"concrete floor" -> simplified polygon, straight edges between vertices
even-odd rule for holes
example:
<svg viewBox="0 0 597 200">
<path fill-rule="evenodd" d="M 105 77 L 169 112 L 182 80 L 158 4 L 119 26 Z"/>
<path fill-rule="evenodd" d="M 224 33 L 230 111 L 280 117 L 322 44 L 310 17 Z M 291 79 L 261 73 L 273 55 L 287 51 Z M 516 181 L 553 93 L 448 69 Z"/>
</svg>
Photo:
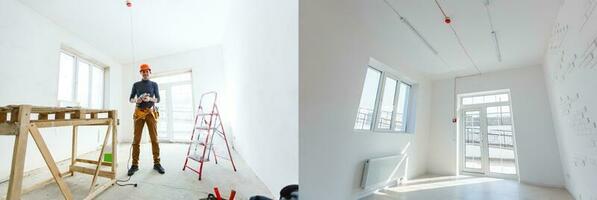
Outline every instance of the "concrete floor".
<svg viewBox="0 0 597 200">
<path fill-rule="evenodd" d="M 153 163 L 151 155 L 151 144 L 145 144 L 141 145 L 140 169 L 131 179 L 130 183 L 138 183 L 138 187 L 129 186 L 123 187 L 115 185 L 108 189 L 97 197 L 98 200 L 119 199 L 123 200 L 134 199 L 196 199 L 205 198 L 207 194 L 213 191 L 213 187 L 217 186 L 224 193 L 229 193 L 230 189 L 235 189 L 237 193 L 237 199 L 247 199 L 252 196 L 259 195 L 273 197 L 273 195 L 246 164 L 238 154 L 233 153 L 238 171 L 234 172 L 230 163 L 226 161 L 220 162 L 216 165 L 212 162 L 208 162 L 204 167 L 203 179 L 199 182 L 197 174 L 189 170 L 181 171 L 188 146 L 184 144 L 160 143 L 161 153 L 161 163 L 167 172 L 162 175 L 153 170 Z M 88 192 L 91 182 L 91 176 L 83 174 L 75 174 L 75 176 L 64 179 L 76 199 L 82 199 Z M 63 199 L 61 194 L 56 184 L 52 183 L 23 195 L 21 199 Z M 125 179 L 127 168 L 126 162 L 129 154 L 130 144 L 120 144 L 119 149 L 119 167 L 118 171 L 120 179 Z M 51 177 L 47 168 L 32 171 L 24 180 L 23 188 L 45 179 Z M 8 182 L 3 182 L 0 186 L 0 199 L 6 196 Z M 100 152 L 93 152 L 79 157 L 96 159 Z M 69 161 L 59 163 L 59 167 L 64 172 L 68 167 Z M 99 178 L 97 183 L 102 184 L 106 179 Z"/>
<path fill-rule="evenodd" d="M 400 186 L 383 189 L 364 199 L 367 200 L 574 200 L 571 196 L 565 189 L 534 186 L 517 182 L 512 180 L 506 180 L 483 177 L 471 177 L 465 176 L 455 177 L 429 177 L 411 180 Z"/>
</svg>

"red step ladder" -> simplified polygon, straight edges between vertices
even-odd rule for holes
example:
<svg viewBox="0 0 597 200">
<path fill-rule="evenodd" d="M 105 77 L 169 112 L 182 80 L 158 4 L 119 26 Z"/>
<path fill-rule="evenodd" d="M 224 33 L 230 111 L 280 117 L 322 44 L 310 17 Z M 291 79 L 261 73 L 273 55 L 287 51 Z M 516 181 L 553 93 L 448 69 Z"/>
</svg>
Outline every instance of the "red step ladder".
<svg viewBox="0 0 597 200">
<path fill-rule="evenodd" d="M 202 178 L 203 166 L 205 162 L 209 162 L 212 154 L 216 164 L 218 164 L 218 157 L 230 161 L 235 172 L 237 171 L 231 153 L 218 107 L 216 103 L 217 99 L 217 94 L 214 90 L 201 95 L 196 115 L 191 137 L 191 142 L 188 149 L 183 169 L 183 171 L 187 168 L 199 174 L 199 181 Z M 214 136 L 217 136 L 223 139 L 226 145 L 228 157 L 216 155 L 214 143 Z M 204 109 L 203 104 L 204 98 L 213 96 L 213 101 L 211 105 L 212 109 L 208 111 Z M 195 169 L 187 164 L 189 160 L 193 160 L 199 163 L 198 169 Z"/>
</svg>

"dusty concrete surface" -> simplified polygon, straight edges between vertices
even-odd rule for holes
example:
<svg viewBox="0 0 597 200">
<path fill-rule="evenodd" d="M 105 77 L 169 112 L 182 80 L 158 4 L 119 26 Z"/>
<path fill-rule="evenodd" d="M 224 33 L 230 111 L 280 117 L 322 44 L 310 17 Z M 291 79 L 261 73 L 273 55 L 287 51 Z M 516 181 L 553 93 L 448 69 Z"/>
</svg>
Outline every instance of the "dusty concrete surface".
<svg viewBox="0 0 597 200">
<path fill-rule="evenodd" d="M 261 195 L 273 197 L 273 195 L 246 164 L 238 154 L 233 153 L 238 171 L 234 172 L 230 163 L 226 161 L 221 161 L 216 165 L 213 161 L 206 163 L 202 180 L 198 181 L 198 175 L 190 170 L 182 171 L 185 156 L 188 146 L 185 144 L 164 143 L 160 144 L 161 152 L 161 163 L 167 174 L 162 175 L 153 170 L 153 164 L 150 144 L 141 144 L 140 169 L 131 179 L 130 183 L 138 183 L 138 187 L 129 186 L 121 187 L 116 184 L 95 198 L 99 200 L 118 199 L 124 200 L 143 199 L 147 200 L 154 199 L 196 199 L 205 198 L 211 192 L 215 186 L 219 187 L 221 192 L 228 194 L 231 189 L 235 189 L 237 193 L 237 199 L 245 199 L 255 195 Z M 82 199 L 89 190 L 92 177 L 84 174 L 76 174 L 72 177 L 66 177 L 65 181 L 76 199 Z M 57 199 L 63 198 L 56 184 L 52 183 L 23 195 L 22 200 Z M 126 163 L 129 156 L 130 144 L 120 144 L 119 149 L 119 164 L 118 171 L 120 179 L 126 179 L 127 167 Z M 24 188 L 51 177 L 46 167 L 30 172 L 24 181 Z M 0 183 L 0 200 L 5 198 L 7 190 L 8 182 Z M 100 152 L 92 152 L 79 157 L 96 159 Z M 67 170 L 69 162 L 60 162 L 59 168 L 63 171 Z M 103 183 L 107 179 L 99 178 L 98 184 Z M 194 166 L 198 166 L 196 162 L 190 161 Z"/>
</svg>

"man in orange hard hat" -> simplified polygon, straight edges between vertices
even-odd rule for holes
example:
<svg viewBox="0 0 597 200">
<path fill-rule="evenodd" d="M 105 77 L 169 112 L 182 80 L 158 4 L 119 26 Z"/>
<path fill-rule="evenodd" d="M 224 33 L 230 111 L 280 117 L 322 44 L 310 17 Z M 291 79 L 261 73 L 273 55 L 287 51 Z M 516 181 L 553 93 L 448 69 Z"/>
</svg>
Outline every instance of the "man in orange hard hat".
<svg viewBox="0 0 597 200">
<path fill-rule="evenodd" d="M 155 103 L 159 103 L 160 99 L 158 84 L 149 80 L 151 73 L 151 67 L 147 64 L 142 64 L 140 67 L 140 75 L 142 76 L 142 80 L 135 83 L 134 84 L 129 98 L 131 103 L 136 103 L 136 108 L 133 116 L 134 120 L 134 137 L 132 147 L 133 150 L 132 155 L 132 165 L 127 174 L 131 176 L 139 169 L 138 165 L 140 150 L 140 142 L 144 125 L 147 124 L 151 141 L 154 164 L 154 169 L 161 174 L 165 173 L 164 168 L 160 165 L 159 146 L 157 135 L 157 122 L 159 114 L 154 107 Z"/>
</svg>

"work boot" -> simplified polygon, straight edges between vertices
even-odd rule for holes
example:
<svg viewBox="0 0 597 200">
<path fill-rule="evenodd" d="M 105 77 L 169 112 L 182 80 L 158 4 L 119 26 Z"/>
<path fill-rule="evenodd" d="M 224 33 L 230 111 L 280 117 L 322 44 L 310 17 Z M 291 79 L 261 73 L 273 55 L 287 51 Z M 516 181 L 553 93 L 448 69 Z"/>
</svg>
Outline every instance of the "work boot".
<svg viewBox="0 0 597 200">
<path fill-rule="evenodd" d="M 154 167 L 153 168 L 161 174 L 164 174 L 165 172 L 164 168 L 159 164 L 154 164 Z"/>
<path fill-rule="evenodd" d="M 137 170 L 138 172 L 138 168 L 139 169 L 137 165 L 132 165 L 130 169 L 128 171 L 128 176 L 132 176 Z"/>
</svg>

